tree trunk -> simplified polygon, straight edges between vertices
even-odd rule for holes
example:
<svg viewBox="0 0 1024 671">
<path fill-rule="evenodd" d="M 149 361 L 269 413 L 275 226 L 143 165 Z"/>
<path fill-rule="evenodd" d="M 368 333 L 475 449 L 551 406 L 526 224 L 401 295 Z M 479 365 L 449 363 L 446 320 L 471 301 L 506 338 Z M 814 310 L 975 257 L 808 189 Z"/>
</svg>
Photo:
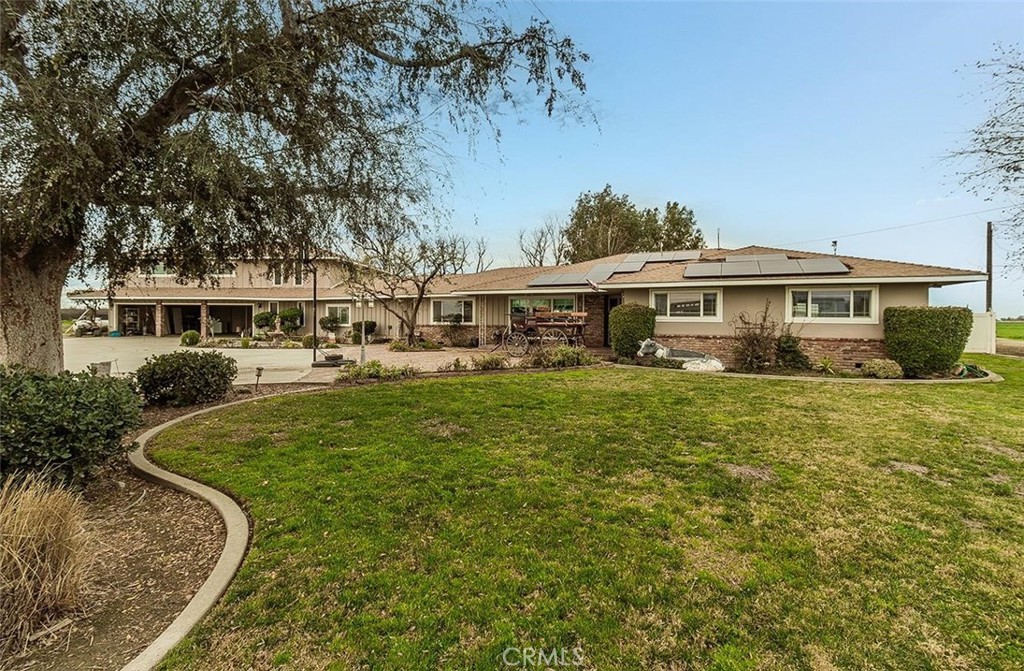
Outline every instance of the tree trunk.
<svg viewBox="0 0 1024 671">
<path fill-rule="evenodd" d="M 49 373 L 58 373 L 64 369 L 60 310 L 61 296 L 72 262 L 71 256 L 55 245 L 45 250 L 35 250 L 24 257 L 0 257 L 0 363 L 23 366 Z"/>
</svg>

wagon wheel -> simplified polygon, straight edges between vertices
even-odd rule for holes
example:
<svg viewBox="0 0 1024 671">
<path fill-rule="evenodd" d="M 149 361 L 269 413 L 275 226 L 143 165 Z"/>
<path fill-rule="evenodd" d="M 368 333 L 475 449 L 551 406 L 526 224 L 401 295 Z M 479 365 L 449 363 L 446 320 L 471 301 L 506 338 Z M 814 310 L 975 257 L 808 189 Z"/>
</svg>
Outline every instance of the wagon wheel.
<svg viewBox="0 0 1024 671">
<path fill-rule="evenodd" d="M 550 328 L 545 330 L 541 334 L 541 346 L 546 347 L 562 345 L 568 345 L 568 338 L 565 332 L 557 328 Z"/>
<path fill-rule="evenodd" d="M 504 346 L 507 353 L 512 356 L 517 357 L 523 356 L 528 352 L 530 343 L 526 335 L 521 332 L 514 332 L 507 335 L 504 341 Z"/>
</svg>

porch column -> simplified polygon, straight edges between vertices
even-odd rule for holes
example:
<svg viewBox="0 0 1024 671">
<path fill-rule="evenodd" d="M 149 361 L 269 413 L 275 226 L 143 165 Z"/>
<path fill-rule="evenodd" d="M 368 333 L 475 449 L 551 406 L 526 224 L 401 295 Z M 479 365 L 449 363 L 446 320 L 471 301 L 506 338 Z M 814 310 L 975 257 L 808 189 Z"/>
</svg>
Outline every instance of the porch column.
<svg viewBox="0 0 1024 671">
<path fill-rule="evenodd" d="M 203 301 L 200 305 L 200 335 L 201 339 L 206 339 L 208 336 L 208 327 L 209 309 L 207 301 Z"/>
<path fill-rule="evenodd" d="M 162 301 L 156 301 L 154 320 L 154 335 L 161 338 L 164 334 L 163 326 L 164 318 L 164 310 Z"/>
</svg>

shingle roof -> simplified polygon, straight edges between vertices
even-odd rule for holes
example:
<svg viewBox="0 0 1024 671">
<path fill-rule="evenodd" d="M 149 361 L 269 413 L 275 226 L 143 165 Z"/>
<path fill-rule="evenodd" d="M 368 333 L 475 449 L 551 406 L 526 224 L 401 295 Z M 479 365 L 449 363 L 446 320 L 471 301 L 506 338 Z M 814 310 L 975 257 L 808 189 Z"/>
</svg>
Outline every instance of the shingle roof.
<svg viewBox="0 0 1024 671">
<path fill-rule="evenodd" d="M 974 278 L 984 274 L 980 271 L 841 255 L 836 257 L 826 254 L 758 246 L 748 246 L 737 249 L 703 249 L 699 260 L 672 262 L 649 262 L 640 271 L 629 273 L 616 273 L 600 284 L 604 286 L 669 283 L 708 282 L 706 278 L 684 279 L 684 269 L 688 263 L 724 260 L 726 256 L 738 256 L 768 254 L 783 254 L 792 259 L 839 258 L 850 270 L 842 275 L 819 275 L 815 277 L 841 277 L 855 279 L 884 278 L 905 278 L 911 282 L 918 278 L 955 278 L 947 281 L 955 282 L 957 277 Z M 530 282 L 541 275 L 585 273 L 596 265 L 620 263 L 628 256 L 624 253 L 565 266 L 525 267 L 509 267 L 490 269 L 479 273 L 450 275 L 436 279 L 430 290 L 431 294 L 466 294 L 496 292 L 536 292 L 538 288 L 529 286 Z M 215 287 L 201 289 L 187 286 L 163 287 L 136 285 L 117 290 L 114 295 L 121 297 L 162 299 L 183 298 L 289 300 L 309 299 L 312 293 L 310 287 L 247 287 L 243 288 Z M 350 297 L 354 292 L 341 285 L 321 287 L 317 296 L 325 299 Z M 752 284 L 776 283 L 795 278 L 806 279 L 807 275 L 732 278 Z M 82 298 L 107 298 L 105 291 L 89 291 L 72 294 Z M 579 286 L 563 288 L 570 292 L 580 291 Z M 547 285 L 544 290 L 551 291 L 559 288 Z"/>
</svg>

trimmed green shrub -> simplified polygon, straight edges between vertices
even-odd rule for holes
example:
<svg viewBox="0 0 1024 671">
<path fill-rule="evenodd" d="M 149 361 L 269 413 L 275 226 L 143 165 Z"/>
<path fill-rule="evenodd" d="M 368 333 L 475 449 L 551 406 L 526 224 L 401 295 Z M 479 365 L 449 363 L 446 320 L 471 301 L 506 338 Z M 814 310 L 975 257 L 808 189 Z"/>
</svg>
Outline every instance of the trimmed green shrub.
<svg viewBox="0 0 1024 671">
<path fill-rule="evenodd" d="M 789 369 L 811 369 L 811 363 L 808 357 L 803 351 L 801 347 L 801 339 L 790 331 L 788 327 L 784 327 L 776 342 L 775 362 L 778 367 Z"/>
<path fill-rule="evenodd" d="M 654 308 L 638 303 L 624 303 L 612 309 L 609 315 L 609 331 L 612 349 L 621 357 L 632 357 L 636 355 L 641 342 L 653 337 L 654 333 L 656 313 Z"/>
<path fill-rule="evenodd" d="M 276 320 L 276 315 L 268 311 L 258 313 L 253 316 L 253 323 L 255 327 L 265 332 L 269 329 L 275 326 Z"/>
<path fill-rule="evenodd" d="M 600 362 L 600 359 L 584 348 L 567 345 L 559 345 L 552 348 L 540 348 L 529 353 L 520 363 L 521 367 L 534 368 L 564 368 L 594 365 Z"/>
<path fill-rule="evenodd" d="M 499 370 L 507 368 L 509 364 L 507 356 L 500 353 L 489 353 L 472 357 L 470 361 L 470 368 L 473 370 Z"/>
<path fill-rule="evenodd" d="M 962 355 L 973 326 L 973 315 L 970 309 L 959 307 L 887 307 L 884 312 L 884 333 L 886 350 L 891 358 L 899 363 L 907 377 L 921 377 L 938 374 L 947 374 Z"/>
<path fill-rule="evenodd" d="M 189 347 L 198 345 L 201 338 L 200 333 L 194 330 L 188 330 L 183 332 L 180 339 L 180 345 Z"/>
<path fill-rule="evenodd" d="M 305 334 L 302 339 L 302 347 L 306 349 L 313 349 L 315 345 L 321 343 L 323 340 L 323 338 L 319 337 L 314 340 L 313 334 Z"/>
<path fill-rule="evenodd" d="M 438 367 L 438 372 L 463 372 L 469 370 L 470 366 L 457 357 L 457 358 L 450 362 L 445 363 Z"/>
<path fill-rule="evenodd" d="M 328 315 L 319 319 L 319 327 L 326 332 L 332 332 L 341 328 L 343 324 L 341 318 L 335 315 Z"/>
<path fill-rule="evenodd" d="M 136 372 L 136 381 L 147 404 L 160 405 L 184 406 L 220 400 L 226 395 L 237 374 L 237 365 L 234 360 L 218 352 L 176 351 L 167 354 L 150 357 Z"/>
<path fill-rule="evenodd" d="M 245 349 L 249 349 L 252 343 L 250 338 L 244 336 L 240 338 L 240 348 Z"/>
<path fill-rule="evenodd" d="M 293 334 L 299 330 L 303 316 L 303 311 L 299 308 L 288 308 L 279 313 L 278 318 L 280 319 L 282 331 L 288 334 Z"/>
<path fill-rule="evenodd" d="M 361 344 L 362 334 L 362 326 L 363 322 L 357 321 L 352 324 L 351 339 L 354 344 Z M 369 336 L 372 336 L 376 333 L 377 322 L 368 320 L 365 323 L 365 332 L 368 337 L 368 341 L 373 339 Z"/>
<path fill-rule="evenodd" d="M 126 434 L 141 425 L 141 401 L 129 379 L 97 376 L 87 373 L 50 375 L 18 368 L 0 367 L 0 474 L 7 475 L 16 471 L 49 471 L 69 481 L 81 481 L 96 467 L 127 451 L 123 441 Z"/>
<path fill-rule="evenodd" d="M 865 377 L 883 379 L 899 379 L 904 376 L 904 372 L 899 363 L 890 359 L 873 359 L 863 362 L 861 370 Z"/>
<path fill-rule="evenodd" d="M 395 380 L 414 377 L 420 373 L 419 369 L 412 366 L 385 366 L 378 360 L 371 360 L 364 364 L 353 364 L 339 372 L 336 381 L 341 382 L 371 379 L 390 380 Z"/>
</svg>

